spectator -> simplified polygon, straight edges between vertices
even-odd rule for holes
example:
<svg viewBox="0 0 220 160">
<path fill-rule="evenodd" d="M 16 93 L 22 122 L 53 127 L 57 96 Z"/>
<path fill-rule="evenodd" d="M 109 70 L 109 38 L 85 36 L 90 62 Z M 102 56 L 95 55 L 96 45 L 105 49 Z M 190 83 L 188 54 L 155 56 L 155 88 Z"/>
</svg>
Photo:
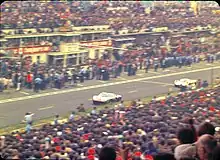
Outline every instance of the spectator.
<svg viewBox="0 0 220 160">
<path fill-rule="evenodd" d="M 96 107 L 93 107 L 93 110 L 91 112 L 92 115 L 96 115 L 97 114 L 97 110 Z"/>
<path fill-rule="evenodd" d="M 195 142 L 194 136 L 195 138 L 195 136 L 193 132 L 190 128 L 183 128 L 179 130 L 177 134 L 177 137 L 181 145 L 182 144 L 191 144 Z"/>
<path fill-rule="evenodd" d="M 2 81 L 0 81 L 0 92 L 3 92 L 4 90 L 4 85 Z"/>
<path fill-rule="evenodd" d="M 125 107 L 124 102 L 123 100 L 121 101 L 120 102 L 118 105 L 119 108 L 124 108 Z"/>
<path fill-rule="evenodd" d="M 84 108 L 83 104 L 79 104 L 81 105 L 77 107 L 78 111 L 81 112 L 85 112 L 85 108 Z"/>
<path fill-rule="evenodd" d="M 25 129 L 26 133 L 30 133 L 31 129 L 32 129 L 32 125 L 31 124 L 27 124 Z"/>
<path fill-rule="evenodd" d="M 113 148 L 107 147 L 106 147 L 102 149 L 99 155 L 99 160 L 116 160 L 116 152 Z"/>
<path fill-rule="evenodd" d="M 197 147 L 199 148 L 197 148 L 198 156 L 201 160 L 208 160 L 212 158 L 212 153 L 213 149 L 217 146 L 217 142 L 213 136 L 206 134 L 202 136 L 198 139 Z"/>
<path fill-rule="evenodd" d="M 157 97 L 155 95 L 152 99 L 152 102 L 156 102 L 157 101 Z"/>
<path fill-rule="evenodd" d="M 34 113 L 28 112 L 27 112 L 24 117 L 26 123 L 32 125 L 33 121 L 33 119 Z"/>
<path fill-rule="evenodd" d="M 201 124 L 198 129 L 198 135 L 199 137 L 203 135 L 208 134 L 214 136 L 215 132 L 215 128 L 212 124 L 208 122 L 205 122 Z"/>
<path fill-rule="evenodd" d="M 203 89 L 204 88 L 208 87 L 209 84 L 208 83 L 205 79 L 202 84 Z"/>
<path fill-rule="evenodd" d="M 0 149 L 4 148 L 5 142 L 5 136 L 0 136 Z"/>
<path fill-rule="evenodd" d="M 190 119 L 188 119 L 189 126 L 191 129 L 193 133 L 194 141 L 194 142 L 197 141 L 197 134 L 196 130 L 194 126 L 194 121 L 191 117 Z"/>
<path fill-rule="evenodd" d="M 55 115 L 54 124 L 57 125 L 59 124 L 58 119 L 59 121 L 59 115 L 57 114 Z"/>
<path fill-rule="evenodd" d="M 73 110 L 69 117 L 69 122 L 73 122 L 75 117 L 75 112 Z"/>
<path fill-rule="evenodd" d="M 37 94 L 38 93 L 41 87 L 42 81 L 42 80 L 39 75 L 34 79 L 34 90 Z"/>
<path fill-rule="evenodd" d="M 30 89 L 32 88 L 32 76 L 30 72 L 28 72 L 26 79 L 27 84 L 27 88 Z"/>
<path fill-rule="evenodd" d="M 137 105 L 139 106 L 143 105 L 143 103 L 139 98 L 137 101 Z"/>
<path fill-rule="evenodd" d="M 26 122 L 26 126 L 25 130 L 27 133 L 31 133 L 30 132 L 32 128 L 33 120 L 33 116 L 34 114 L 30 112 L 27 112 L 24 117 L 24 122 Z"/>
<path fill-rule="evenodd" d="M 160 153 L 158 154 L 153 156 L 153 160 L 175 160 L 174 155 L 173 154 L 165 153 Z M 182 158 L 181 160 L 183 160 Z M 185 159 L 184 158 L 184 160 L 185 160 Z"/>
<path fill-rule="evenodd" d="M 220 158 L 220 145 L 218 145 L 213 151 L 213 156 L 211 160 L 219 160 Z"/>
<path fill-rule="evenodd" d="M 22 78 L 22 77 L 21 73 L 18 73 L 17 84 L 17 89 L 15 90 L 20 91 L 21 90 Z"/>
<path fill-rule="evenodd" d="M 179 160 L 187 158 L 193 159 L 197 158 L 201 160 L 209 160 L 212 156 L 212 150 L 217 146 L 217 142 L 214 138 L 213 136 L 205 134 L 200 137 L 196 143 L 192 144 L 186 144 L 180 145 L 175 148 L 175 150 L 174 154 L 176 159 Z"/>
</svg>

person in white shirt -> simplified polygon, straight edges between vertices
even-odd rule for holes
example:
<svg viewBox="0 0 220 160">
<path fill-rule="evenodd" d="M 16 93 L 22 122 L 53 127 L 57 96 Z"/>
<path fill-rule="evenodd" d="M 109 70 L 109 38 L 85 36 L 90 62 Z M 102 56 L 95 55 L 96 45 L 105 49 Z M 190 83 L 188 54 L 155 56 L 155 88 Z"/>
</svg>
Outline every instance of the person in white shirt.
<svg viewBox="0 0 220 160">
<path fill-rule="evenodd" d="M 18 73 L 18 78 L 17 85 L 17 89 L 15 90 L 20 91 L 21 89 L 22 77 L 20 73 Z"/>
<path fill-rule="evenodd" d="M 152 102 L 156 102 L 157 101 L 157 97 L 155 95 L 152 100 Z"/>
<path fill-rule="evenodd" d="M 33 121 L 33 117 L 34 113 L 28 112 L 27 112 L 24 117 L 26 123 L 32 125 Z"/>
<path fill-rule="evenodd" d="M 96 115 L 97 113 L 96 107 L 95 106 L 91 112 L 92 115 Z"/>
<path fill-rule="evenodd" d="M 139 106 L 143 104 L 143 103 L 139 98 L 137 101 L 137 105 Z"/>
<path fill-rule="evenodd" d="M 75 117 L 75 112 L 74 111 L 70 114 L 69 119 L 69 120 L 71 123 L 74 119 Z"/>
<path fill-rule="evenodd" d="M 119 105 L 118 103 L 118 107 L 120 108 L 124 108 L 125 106 L 124 105 L 124 101 L 121 101 Z"/>
</svg>

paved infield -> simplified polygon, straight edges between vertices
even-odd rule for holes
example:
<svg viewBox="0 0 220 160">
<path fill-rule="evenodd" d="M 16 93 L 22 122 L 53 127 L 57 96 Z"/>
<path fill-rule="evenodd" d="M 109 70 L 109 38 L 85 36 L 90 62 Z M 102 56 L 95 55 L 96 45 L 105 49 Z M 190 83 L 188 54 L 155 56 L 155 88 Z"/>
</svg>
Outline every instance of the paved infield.
<svg viewBox="0 0 220 160">
<path fill-rule="evenodd" d="M 178 72 L 160 73 L 154 74 L 148 77 L 144 74 L 138 76 L 134 79 L 127 79 L 123 78 L 118 81 L 113 81 L 105 82 L 93 85 L 83 86 L 79 88 L 67 89 L 63 90 L 59 90 L 47 93 L 42 93 L 34 95 L 29 95 L 22 97 L 7 99 L 0 101 L 0 127 L 7 126 L 13 124 L 20 123 L 24 116 L 25 112 L 31 112 L 35 113 L 35 119 L 39 119 L 49 117 L 54 115 L 57 113 L 61 114 L 65 114 L 70 111 L 75 110 L 78 105 L 82 103 L 88 108 L 93 106 L 92 103 L 91 98 L 93 95 L 103 91 L 117 93 L 123 95 L 124 100 L 136 99 L 148 96 L 152 96 L 168 92 L 169 89 L 173 87 L 173 82 L 174 80 L 186 77 L 186 78 L 201 79 L 211 81 L 211 71 L 213 67 L 214 75 L 220 75 L 220 66 L 211 67 L 207 66 L 208 67 L 204 68 L 193 70 L 188 69 L 187 71 Z M 178 89 L 173 88 L 174 91 Z"/>
</svg>

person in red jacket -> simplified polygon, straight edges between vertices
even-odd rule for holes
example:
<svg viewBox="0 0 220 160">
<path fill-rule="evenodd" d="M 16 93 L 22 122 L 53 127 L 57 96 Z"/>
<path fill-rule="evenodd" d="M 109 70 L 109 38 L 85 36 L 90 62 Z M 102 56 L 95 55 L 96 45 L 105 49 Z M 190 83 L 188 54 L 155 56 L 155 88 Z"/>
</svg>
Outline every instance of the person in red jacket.
<svg viewBox="0 0 220 160">
<path fill-rule="evenodd" d="M 30 89 L 32 88 L 32 76 L 30 72 L 28 72 L 26 79 L 27 84 L 27 88 Z"/>
</svg>

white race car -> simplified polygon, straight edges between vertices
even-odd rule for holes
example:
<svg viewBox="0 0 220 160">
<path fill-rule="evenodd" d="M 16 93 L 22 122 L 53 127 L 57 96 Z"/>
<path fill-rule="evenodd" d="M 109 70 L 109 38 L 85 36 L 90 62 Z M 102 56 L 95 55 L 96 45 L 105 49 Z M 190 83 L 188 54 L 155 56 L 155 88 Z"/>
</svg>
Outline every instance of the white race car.
<svg viewBox="0 0 220 160">
<path fill-rule="evenodd" d="M 184 79 L 176 80 L 174 82 L 174 86 L 179 88 L 184 87 L 188 88 L 189 89 L 196 89 L 197 84 L 197 80 L 187 79 L 189 78 L 182 78 Z"/>
<path fill-rule="evenodd" d="M 93 104 L 100 104 L 112 102 L 116 102 L 121 100 L 123 98 L 121 97 L 123 96 L 119 95 L 113 93 L 101 92 L 100 94 L 96 95 L 93 96 L 92 101 L 93 99 Z"/>
</svg>

